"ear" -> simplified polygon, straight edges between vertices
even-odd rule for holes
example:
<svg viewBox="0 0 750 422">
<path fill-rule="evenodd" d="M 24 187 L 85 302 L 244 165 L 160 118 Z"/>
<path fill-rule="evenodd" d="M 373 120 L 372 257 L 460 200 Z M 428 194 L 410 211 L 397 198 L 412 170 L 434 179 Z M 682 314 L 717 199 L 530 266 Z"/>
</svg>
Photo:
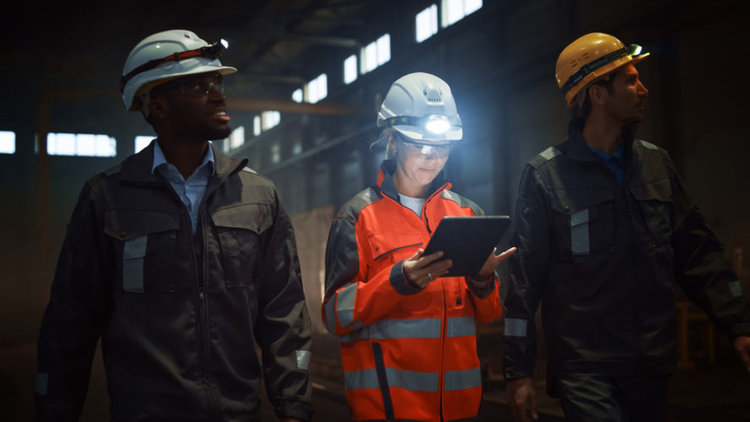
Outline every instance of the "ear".
<svg viewBox="0 0 750 422">
<path fill-rule="evenodd" d="M 606 104 L 609 96 L 609 93 L 606 87 L 598 84 L 594 84 L 588 88 L 588 92 L 590 97 L 591 104 L 600 106 Z"/>
</svg>

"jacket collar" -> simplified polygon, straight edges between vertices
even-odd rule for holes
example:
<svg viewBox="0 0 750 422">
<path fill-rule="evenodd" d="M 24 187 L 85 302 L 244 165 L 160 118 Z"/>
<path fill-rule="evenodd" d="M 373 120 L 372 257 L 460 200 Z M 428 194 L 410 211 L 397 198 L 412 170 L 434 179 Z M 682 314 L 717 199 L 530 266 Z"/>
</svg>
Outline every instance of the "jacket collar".
<svg viewBox="0 0 750 422">
<path fill-rule="evenodd" d="M 579 117 L 570 121 L 568 130 L 569 134 L 569 145 L 567 154 L 570 159 L 585 161 L 592 161 L 596 160 L 582 136 L 582 132 L 584 124 L 584 117 Z M 630 125 L 623 128 L 622 135 L 624 156 L 631 150 L 634 137 L 637 129 L 637 125 Z"/>
<path fill-rule="evenodd" d="M 122 162 L 121 170 L 118 176 L 120 180 L 141 183 L 161 183 L 160 177 L 151 171 L 154 157 L 155 141 L 148 146 L 136 154 L 130 156 Z M 213 177 L 217 177 L 222 183 L 226 178 L 239 171 L 248 163 L 246 158 L 239 159 L 226 156 L 219 152 L 213 144 L 209 144 L 213 154 L 215 167 L 215 173 Z"/>
<path fill-rule="evenodd" d="M 396 162 L 392 159 L 387 159 L 382 162 L 378 175 L 377 186 L 383 194 L 400 203 L 399 195 L 394 184 L 392 176 L 396 169 Z M 443 189 L 450 188 L 450 183 L 447 182 L 443 169 L 433 181 L 428 192 L 427 198 L 431 197 L 438 191 Z"/>
</svg>

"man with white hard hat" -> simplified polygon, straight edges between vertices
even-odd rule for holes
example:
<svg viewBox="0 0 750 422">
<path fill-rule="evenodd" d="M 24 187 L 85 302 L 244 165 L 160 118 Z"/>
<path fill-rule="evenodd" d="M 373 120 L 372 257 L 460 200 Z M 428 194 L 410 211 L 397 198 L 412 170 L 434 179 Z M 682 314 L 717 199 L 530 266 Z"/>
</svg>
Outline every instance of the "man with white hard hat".
<svg viewBox="0 0 750 422">
<path fill-rule="evenodd" d="M 271 403 L 282 422 L 311 419 L 311 388 L 308 375 L 311 343 L 309 319 L 304 300 L 293 229 L 272 182 L 246 167 L 246 160 L 225 157 L 209 141 L 227 137 L 231 131 L 223 91 L 223 76 L 237 71 L 218 60 L 227 42 L 209 44 L 189 30 L 167 30 L 144 38 L 130 53 L 124 67 L 120 87 L 126 110 L 141 111 L 158 136 L 149 146 L 110 169 L 91 178 L 83 188 L 69 224 L 39 336 L 35 421 L 78 420 L 86 397 L 92 360 L 97 342 L 101 340 L 113 421 L 158 420 L 201 421 L 259 421 L 262 377 Z"/>
</svg>

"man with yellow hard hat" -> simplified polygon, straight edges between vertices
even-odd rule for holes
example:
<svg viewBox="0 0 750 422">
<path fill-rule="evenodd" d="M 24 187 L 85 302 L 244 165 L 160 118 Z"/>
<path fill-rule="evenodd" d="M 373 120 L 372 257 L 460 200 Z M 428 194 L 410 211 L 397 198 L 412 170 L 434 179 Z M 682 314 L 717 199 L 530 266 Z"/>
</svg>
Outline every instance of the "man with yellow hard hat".
<svg viewBox="0 0 750 422">
<path fill-rule="evenodd" d="M 720 242 L 685 189 L 667 152 L 655 145 L 635 138 L 636 125 L 643 120 L 648 91 L 640 80 L 635 65 L 648 56 L 638 45 L 626 45 L 607 33 L 590 33 L 575 40 L 563 50 L 557 61 L 556 78 L 569 107 L 579 106 L 583 115 L 570 121 L 568 141 L 547 149 L 526 163 L 521 179 L 512 243 L 519 249 L 509 260 L 510 284 L 505 304 L 504 375 L 508 382 L 508 401 L 517 422 L 538 418 L 532 378 L 537 348 L 535 314 L 540 303 L 548 357 L 547 393 L 560 398 L 567 421 L 664 421 L 666 417 L 666 395 L 668 375 L 675 370 L 675 283 L 710 316 L 714 324 L 731 339 L 745 367 L 750 371 L 750 310 Z"/>
</svg>

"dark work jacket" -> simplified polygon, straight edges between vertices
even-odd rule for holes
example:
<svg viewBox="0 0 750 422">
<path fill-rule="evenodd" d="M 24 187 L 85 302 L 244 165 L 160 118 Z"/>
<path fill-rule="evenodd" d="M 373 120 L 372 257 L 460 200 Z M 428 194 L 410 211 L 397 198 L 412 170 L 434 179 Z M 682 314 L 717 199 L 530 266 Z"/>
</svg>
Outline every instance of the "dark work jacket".
<svg viewBox="0 0 750 422">
<path fill-rule="evenodd" d="M 543 328 L 548 355 L 548 375 L 582 372 L 613 375 L 636 373 L 668 373 L 674 370 L 676 328 L 674 282 L 708 314 L 719 329 L 731 338 L 750 333 L 750 313 L 724 250 L 696 206 L 688 196 L 667 153 L 655 145 L 633 138 L 634 126 L 623 132 L 625 167 L 624 181 L 621 188 L 610 169 L 592 155 L 581 135 L 583 120 L 571 121 L 568 141 L 546 150 L 528 162 L 522 174 L 512 244 L 520 249 L 509 261 L 510 283 L 505 304 L 504 371 L 507 379 L 532 376 L 535 362 L 536 342 L 535 314 L 541 300 Z"/>
<path fill-rule="evenodd" d="M 82 190 L 66 234 L 39 337 L 36 403 L 36 421 L 75 421 L 79 417 L 87 392 L 91 364 L 97 342 L 101 338 L 113 421 L 250 421 L 259 419 L 260 378 L 264 376 L 270 401 L 279 414 L 306 419 L 311 415 L 311 391 L 307 368 L 311 347 L 309 319 L 305 305 L 293 230 L 272 182 L 245 167 L 246 160 L 230 159 L 214 150 L 216 174 L 211 177 L 200 206 L 197 236 L 192 236 L 188 210 L 166 180 L 151 172 L 154 144 L 88 181 Z M 261 359 L 256 350 L 255 341 L 263 353 Z"/>
</svg>

